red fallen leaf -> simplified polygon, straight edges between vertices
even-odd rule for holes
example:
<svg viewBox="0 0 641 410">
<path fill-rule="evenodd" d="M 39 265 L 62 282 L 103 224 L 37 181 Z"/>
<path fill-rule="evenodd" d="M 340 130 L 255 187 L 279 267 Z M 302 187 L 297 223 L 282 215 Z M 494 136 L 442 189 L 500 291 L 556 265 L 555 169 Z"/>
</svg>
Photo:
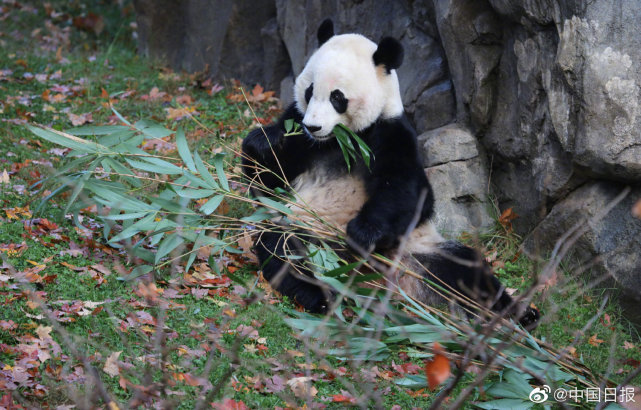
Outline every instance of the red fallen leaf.
<svg viewBox="0 0 641 410">
<path fill-rule="evenodd" d="M 105 88 L 101 88 L 101 98 L 105 99 L 109 99 L 109 95 Z"/>
<path fill-rule="evenodd" d="M 344 390 L 341 390 L 341 394 L 336 394 L 332 396 L 332 402 L 339 403 L 356 403 L 356 399 L 348 392 Z"/>
<path fill-rule="evenodd" d="M 248 408 L 243 401 L 236 401 L 232 399 L 224 399 L 220 402 L 212 402 L 211 404 L 214 409 L 219 410 L 248 410 Z"/>
<path fill-rule="evenodd" d="M 641 362 L 638 360 L 630 358 L 627 358 L 623 363 L 623 364 L 631 366 L 635 368 L 640 366 L 641 364 Z"/>
<path fill-rule="evenodd" d="M 427 377 L 429 389 L 433 390 L 450 377 L 451 372 L 449 359 L 444 354 L 444 350 L 438 342 L 435 342 L 433 348 L 434 358 L 426 362 L 425 367 L 425 372 Z"/>
<path fill-rule="evenodd" d="M 518 216 L 515 211 L 514 213 L 512 206 L 502 212 L 499 218 L 499 222 L 507 231 L 511 231 L 512 229 L 512 225 L 511 221 L 517 218 Z"/>
<path fill-rule="evenodd" d="M 205 384 L 205 380 L 201 378 L 195 377 L 188 373 L 183 373 L 182 375 L 185 383 L 191 386 L 200 386 Z"/>
<path fill-rule="evenodd" d="M 81 30 L 87 31 L 91 31 L 98 35 L 102 32 L 105 27 L 105 24 L 102 15 L 97 15 L 93 12 L 89 12 L 86 16 L 78 16 L 73 18 L 72 22 L 75 27 Z"/>
<path fill-rule="evenodd" d="M 392 368 L 396 371 L 401 374 L 418 374 L 422 367 L 416 364 L 409 362 L 411 363 L 405 363 L 401 365 L 397 365 L 393 360 L 392 364 Z"/>
</svg>

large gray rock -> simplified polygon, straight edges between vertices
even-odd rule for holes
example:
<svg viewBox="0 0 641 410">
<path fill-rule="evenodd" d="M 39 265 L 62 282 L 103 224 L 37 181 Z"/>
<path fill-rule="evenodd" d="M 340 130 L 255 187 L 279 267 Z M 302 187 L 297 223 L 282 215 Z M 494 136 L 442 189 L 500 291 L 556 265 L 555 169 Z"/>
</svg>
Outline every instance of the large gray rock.
<svg viewBox="0 0 641 410">
<path fill-rule="evenodd" d="M 260 83 L 268 88 L 275 89 L 290 70 L 290 63 L 277 26 L 275 5 L 273 1 L 257 2 L 246 0 L 186 0 L 179 2 L 164 0 L 133 0 L 137 16 L 140 51 L 175 68 L 190 71 L 204 71 L 216 78 L 238 78 L 249 84 Z"/>
<path fill-rule="evenodd" d="M 456 92 L 457 113 L 459 122 L 467 122 L 476 130 L 482 129 L 489 123 L 494 105 L 496 87 L 495 74 L 501 54 L 501 27 L 496 14 L 487 1 L 434 0 L 437 25 L 448 62 L 450 71 Z"/>
<path fill-rule="evenodd" d="M 565 77 L 565 88 L 557 87 L 550 95 L 550 104 L 555 127 L 566 150 L 572 152 L 576 163 L 584 167 L 594 176 L 602 176 L 637 182 L 641 177 L 641 108 L 639 104 L 639 87 L 641 79 L 641 41 L 638 24 L 641 18 L 641 8 L 637 2 L 621 1 L 619 11 L 598 3 L 589 8 L 584 18 L 574 17 L 565 20 L 561 29 L 557 61 Z"/>
<path fill-rule="evenodd" d="M 435 198 L 435 213 L 434 222 L 438 230 L 451 237 L 455 237 L 464 231 L 471 232 L 487 230 L 494 223 L 489 214 L 488 192 L 489 182 L 488 165 L 482 148 L 474 136 L 465 128 L 456 124 L 451 124 L 419 135 L 419 143 L 423 145 L 424 158 L 423 159 L 427 175 L 433 187 Z"/>
<path fill-rule="evenodd" d="M 623 185 L 606 182 L 591 182 L 574 191 L 564 199 L 554 206 L 547 216 L 525 240 L 524 249 L 530 256 L 539 257 L 550 253 L 558 240 L 575 226 L 585 227 L 585 233 L 578 238 L 572 247 L 572 257 L 567 260 L 572 261 L 574 266 L 592 266 L 591 273 L 594 280 L 601 275 L 605 275 L 611 282 L 624 291 L 624 297 L 637 297 L 637 303 L 641 301 L 641 238 L 641 220 L 632 215 L 632 207 L 641 197 L 641 187 L 635 188 L 609 212 L 605 212 L 610 205 L 624 189 Z M 637 318 L 641 318 L 641 312 L 636 309 Z"/>
</svg>

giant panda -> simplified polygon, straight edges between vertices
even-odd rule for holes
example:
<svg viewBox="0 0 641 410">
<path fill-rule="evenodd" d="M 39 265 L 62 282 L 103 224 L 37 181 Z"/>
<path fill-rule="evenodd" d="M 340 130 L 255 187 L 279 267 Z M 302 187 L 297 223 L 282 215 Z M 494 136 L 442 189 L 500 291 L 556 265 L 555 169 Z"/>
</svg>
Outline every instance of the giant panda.
<svg viewBox="0 0 641 410">
<path fill-rule="evenodd" d="M 349 242 L 357 249 L 374 250 L 393 257 L 398 249 L 399 242 L 410 226 L 417 226 L 407 237 L 401 260 L 407 265 L 415 268 L 432 281 L 444 285 L 497 312 L 507 310 L 525 326 L 534 325 L 540 314 L 532 307 L 516 306 L 478 251 L 454 241 L 444 240 L 429 221 L 435 211 L 433 191 L 422 166 L 415 131 L 405 116 L 396 71 L 403 61 L 404 49 L 396 39 L 387 37 L 376 43 L 359 34 L 334 35 L 333 23 L 328 18 L 320 26 L 317 33 L 318 47 L 294 82 L 294 101 L 274 124 L 252 130 L 242 142 L 243 172 L 252 185 L 262 185 L 271 189 L 291 187 L 297 194 L 297 199 L 346 232 Z M 281 293 L 290 297 L 310 312 L 327 312 L 334 295 L 313 278 L 313 272 L 287 257 L 285 248 L 306 250 L 296 239 L 301 233 L 284 228 L 262 232 L 256 242 L 255 249 L 265 278 Z M 361 159 L 348 168 L 338 143 L 332 132 L 339 122 L 348 127 L 367 143 L 373 154 L 368 168 Z M 428 303 L 433 302 L 432 293 L 425 282 L 409 275 L 400 275 L 398 283 L 410 296 Z M 286 135 L 285 122 L 291 119 L 302 126 L 303 134 Z"/>
</svg>

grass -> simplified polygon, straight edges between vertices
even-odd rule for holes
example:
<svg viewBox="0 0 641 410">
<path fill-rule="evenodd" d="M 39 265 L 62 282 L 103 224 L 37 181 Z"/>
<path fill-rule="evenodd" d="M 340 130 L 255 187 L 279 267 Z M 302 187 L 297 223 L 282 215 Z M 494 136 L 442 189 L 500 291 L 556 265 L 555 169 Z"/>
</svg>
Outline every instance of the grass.
<svg viewBox="0 0 641 410">
<path fill-rule="evenodd" d="M 49 323 L 31 297 L 37 293 L 84 356 L 98 368 L 108 391 L 119 401 L 136 399 L 143 407 L 158 399 L 173 407 L 194 408 L 199 391 L 208 383 L 224 386 L 211 401 L 220 402 L 228 397 L 251 408 L 301 406 L 306 402 L 290 386 L 267 388 L 267 381 L 278 384 L 277 376 L 286 381 L 298 377 L 312 377 L 316 393 L 312 402 L 338 408 L 346 404 L 340 400 L 350 382 L 358 390 L 377 389 L 386 408 L 399 404 L 402 408 L 427 407 L 437 393 L 397 386 L 393 381 L 402 375 L 395 365 L 411 363 L 422 365 L 422 360 L 408 358 L 405 347 L 398 348 L 387 361 L 376 363 L 350 363 L 312 352 L 282 319 L 296 306 L 269 293 L 262 299 L 250 303 L 244 290 L 263 285 L 257 279 L 255 266 L 229 257 L 223 264 L 223 277 L 231 271 L 244 282 L 224 287 L 207 287 L 200 282 L 169 295 L 172 276 L 145 277 L 142 281 L 122 281 L 134 266 L 125 253 L 100 243 L 100 226 L 92 222 L 92 211 L 82 212 L 89 230 L 80 230 L 64 213 L 65 196 L 54 199 L 35 214 L 42 197 L 30 187 L 64 162 L 56 146 L 33 137 L 23 125 L 27 122 L 46 124 L 60 130 L 72 127 L 71 116 L 91 113 L 93 124 L 104 124 L 115 121 L 109 102 L 128 119 L 154 119 L 170 127 L 183 126 L 191 144 L 212 155 L 212 139 L 236 147 L 255 122 L 232 81 L 221 91 L 209 93 L 214 85 L 202 74 L 174 73 L 136 54 L 131 29 L 132 15 L 102 1 L 52 2 L 53 14 L 38 3 L 14 8 L 3 6 L 0 39 L 0 171 L 7 171 L 9 182 L 0 184 L 0 246 L 5 262 L 0 272 L 0 346 L 0 391 L 11 391 L 10 400 L 28 406 L 42 407 L 72 404 L 75 395 L 91 391 L 79 357 L 75 357 L 58 332 L 51 331 L 52 340 L 46 336 Z M 622 316 L 615 302 L 608 302 L 603 313 L 575 346 L 575 354 L 596 374 L 621 380 L 641 358 L 638 334 Z M 601 291 L 586 293 L 578 284 L 563 291 L 546 291 L 535 301 L 546 317 L 534 334 L 560 348 L 571 344 L 579 330 L 597 313 L 603 295 Z M 497 251 L 497 274 L 509 288 L 526 289 L 538 267 L 517 252 L 518 240 L 499 226 L 496 234 L 480 238 L 490 254 Z M 71 18 L 90 11 L 103 17 L 106 28 L 99 34 L 73 26 Z M 133 394 L 159 382 L 168 377 L 170 387 L 161 398 Z M 279 113 L 274 103 L 267 99 L 255 106 L 258 116 L 267 122 Z M 7 266 L 11 265 L 18 272 L 33 272 L 41 278 L 23 288 Z M 200 123 L 171 118 L 171 109 L 193 108 Z M 159 325 L 164 327 L 164 371 L 155 366 L 160 351 L 155 348 Z M 103 369 L 113 352 L 120 352 L 120 374 L 112 377 Z M 229 351 L 240 345 L 232 379 L 226 377 L 231 365 Z M 232 204 L 228 215 L 239 215 L 248 210 Z M 52 355 L 48 360 L 35 360 L 37 352 Z M 169 140 L 150 147 L 162 152 Z M 257 332 L 237 337 L 250 328 Z M 205 267 L 201 274 L 211 274 L 211 269 Z M 369 371 L 371 383 L 362 379 Z M 213 337 L 217 349 L 209 349 Z M 206 266 L 207 258 L 196 261 Z"/>
</svg>

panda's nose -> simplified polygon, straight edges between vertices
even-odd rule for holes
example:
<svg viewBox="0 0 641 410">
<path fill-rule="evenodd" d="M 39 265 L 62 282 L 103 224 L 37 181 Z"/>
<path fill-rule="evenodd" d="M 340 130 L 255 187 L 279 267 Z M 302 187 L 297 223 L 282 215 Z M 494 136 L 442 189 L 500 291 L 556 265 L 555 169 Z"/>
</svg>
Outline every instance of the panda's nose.
<svg viewBox="0 0 641 410">
<path fill-rule="evenodd" d="M 314 132 L 318 131 L 323 127 L 319 126 L 303 124 L 307 129 L 308 131 L 313 133 Z"/>
</svg>

